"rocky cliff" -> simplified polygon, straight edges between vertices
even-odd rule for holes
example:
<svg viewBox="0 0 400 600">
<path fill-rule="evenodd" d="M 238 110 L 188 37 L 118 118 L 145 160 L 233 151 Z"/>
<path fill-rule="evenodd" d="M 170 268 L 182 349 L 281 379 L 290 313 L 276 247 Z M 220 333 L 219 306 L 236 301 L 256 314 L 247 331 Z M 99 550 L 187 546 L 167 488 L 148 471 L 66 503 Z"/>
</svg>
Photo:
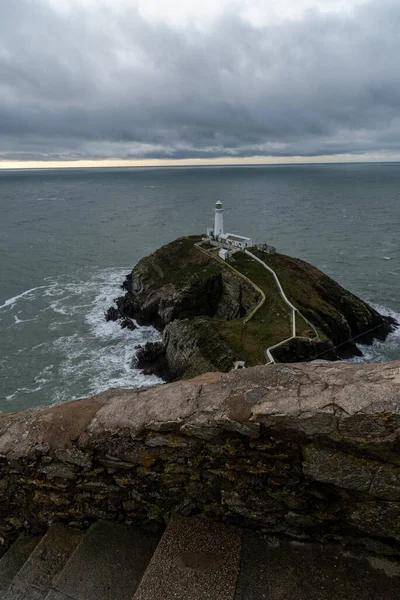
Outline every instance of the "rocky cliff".
<svg viewBox="0 0 400 600">
<path fill-rule="evenodd" d="M 282 300 L 272 276 L 258 263 L 241 252 L 235 255 L 229 266 L 195 247 L 200 237 L 193 236 L 176 240 L 141 260 L 124 282 L 125 295 L 116 299 L 116 307 L 111 307 L 106 316 L 110 319 L 121 319 L 123 326 L 133 326 L 133 318 L 140 324 L 150 324 L 163 331 L 162 343 L 149 344 L 138 352 L 136 365 L 169 381 L 193 376 L 210 370 L 229 371 L 237 360 L 245 361 L 247 366 L 265 363 L 265 349 L 291 336 L 290 312 Z M 376 338 L 384 339 L 396 324 L 393 320 L 383 316 L 314 267 L 302 261 L 278 254 L 270 256 L 263 253 L 257 254 L 275 270 L 289 298 L 319 331 L 319 340 L 306 321 L 298 317 L 297 328 L 299 337 L 276 351 L 275 359 L 285 362 L 296 362 L 320 357 L 331 360 L 362 354 L 352 339 L 369 344 Z M 260 303 L 263 294 L 266 300 L 247 323 L 245 319 Z"/>
<path fill-rule="evenodd" d="M 116 300 L 120 316 L 133 318 L 142 324 L 151 324 L 161 329 L 174 320 L 206 316 L 230 320 L 243 317 L 251 305 L 257 301 L 257 295 L 253 288 L 213 259 L 200 252 L 194 245 L 202 238 L 195 236 L 181 238 L 161 248 L 149 256 L 142 259 L 128 276 L 124 286 L 126 294 Z"/>
</svg>

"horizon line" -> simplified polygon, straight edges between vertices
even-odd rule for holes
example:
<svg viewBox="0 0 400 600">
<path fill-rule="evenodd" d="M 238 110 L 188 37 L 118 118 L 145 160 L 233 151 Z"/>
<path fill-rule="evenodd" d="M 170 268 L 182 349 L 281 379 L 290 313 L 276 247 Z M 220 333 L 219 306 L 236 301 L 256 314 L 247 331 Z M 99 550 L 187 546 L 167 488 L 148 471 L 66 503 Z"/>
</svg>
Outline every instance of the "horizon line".
<svg viewBox="0 0 400 600">
<path fill-rule="evenodd" d="M 0 170 L 41 169 L 101 168 L 113 168 L 180 167 L 193 167 L 234 166 L 259 166 L 282 165 L 323 164 L 392 163 L 400 162 L 400 155 L 389 154 L 367 154 L 361 155 L 346 154 L 311 156 L 269 157 L 254 156 L 233 159 L 229 157 L 193 159 L 149 159 L 135 160 L 119 159 L 55 160 L 51 161 L 41 160 L 31 160 L 27 161 L 15 160 L 0 160 Z"/>
</svg>

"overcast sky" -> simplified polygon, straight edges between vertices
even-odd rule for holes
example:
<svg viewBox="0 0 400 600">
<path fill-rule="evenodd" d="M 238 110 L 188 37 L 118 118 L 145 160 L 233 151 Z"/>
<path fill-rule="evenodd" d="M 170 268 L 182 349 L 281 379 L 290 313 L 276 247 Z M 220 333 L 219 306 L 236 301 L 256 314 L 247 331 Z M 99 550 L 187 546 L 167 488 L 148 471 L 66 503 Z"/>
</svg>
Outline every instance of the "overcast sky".
<svg viewBox="0 0 400 600">
<path fill-rule="evenodd" d="M 292 161 L 294 156 L 318 159 L 400 159 L 400 0 L 73 0 L 0 0 L 0 165 L 7 166 L 12 161 L 65 161 L 109 159 L 139 160 L 182 159 L 210 162 L 216 159 L 227 162 Z"/>
</svg>

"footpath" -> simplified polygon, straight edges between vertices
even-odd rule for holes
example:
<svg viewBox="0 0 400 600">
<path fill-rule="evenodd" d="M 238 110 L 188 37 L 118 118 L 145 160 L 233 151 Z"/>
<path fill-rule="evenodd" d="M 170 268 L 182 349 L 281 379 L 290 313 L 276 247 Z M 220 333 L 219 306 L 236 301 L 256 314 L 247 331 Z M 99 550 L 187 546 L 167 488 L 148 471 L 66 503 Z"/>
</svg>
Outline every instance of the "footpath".
<svg viewBox="0 0 400 600">
<path fill-rule="evenodd" d="M 268 360 L 267 364 L 276 363 L 271 353 L 271 350 L 278 348 L 291 340 L 299 336 L 296 335 L 296 313 L 311 327 L 315 334 L 315 339 L 319 339 L 319 335 L 317 330 L 313 324 L 290 302 L 285 293 L 277 275 L 274 270 L 258 257 L 246 249 L 244 253 L 259 263 L 272 274 L 277 285 L 280 295 L 291 311 L 291 318 L 292 336 L 272 346 L 268 347 L 265 351 L 266 357 Z"/>
<path fill-rule="evenodd" d="M 292 335 L 276 344 L 265 349 L 266 365 L 273 364 L 276 362 L 271 352 L 273 350 L 298 337 L 296 333 L 296 315 L 303 319 L 315 333 L 315 339 L 319 339 L 319 335 L 315 326 L 290 302 L 285 293 L 278 277 L 274 270 L 258 257 L 249 251 L 244 249 L 245 254 L 262 265 L 265 269 L 271 273 L 273 277 L 282 298 L 291 311 L 291 327 Z M 195 245 L 200 251 L 212 257 L 230 269 L 249 284 L 260 294 L 261 300 L 247 316 L 243 320 L 244 325 L 249 322 L 263 305 L 266 299 L 263 290 L 247 277 L 241 273 L 231 265 L 212 253 L 206 250 L 201 246 L 203 242 L 198 242 Z"/>
</svg>

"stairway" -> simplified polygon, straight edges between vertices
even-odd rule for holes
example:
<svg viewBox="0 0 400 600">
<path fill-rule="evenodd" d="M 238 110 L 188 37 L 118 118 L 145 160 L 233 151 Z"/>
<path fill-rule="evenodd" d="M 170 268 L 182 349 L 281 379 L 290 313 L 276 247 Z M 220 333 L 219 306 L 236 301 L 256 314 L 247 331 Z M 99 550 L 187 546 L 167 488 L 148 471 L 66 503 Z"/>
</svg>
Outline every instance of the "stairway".
<svg viewBox="0 0 400 600">
<path fill-rule="evenodd" d="M 374 569 L 364 560 L 352 558 L 333 549 L 309 544 L 272 544 L 253 532 L 199 519 L 174 516 L 162 536 L 136 525 L 129 527 L 109 521 L 97 522 L 86 533 L 58 524 L 52 525 L 43 537 L 35 537 L 22 534 L 0 561 L 0 600 L 293 600 L 398 600 L 400 586 L 400 570 L 389 573 L 391 567 L 378 561 L 378 569 Z"/>
</svg>

